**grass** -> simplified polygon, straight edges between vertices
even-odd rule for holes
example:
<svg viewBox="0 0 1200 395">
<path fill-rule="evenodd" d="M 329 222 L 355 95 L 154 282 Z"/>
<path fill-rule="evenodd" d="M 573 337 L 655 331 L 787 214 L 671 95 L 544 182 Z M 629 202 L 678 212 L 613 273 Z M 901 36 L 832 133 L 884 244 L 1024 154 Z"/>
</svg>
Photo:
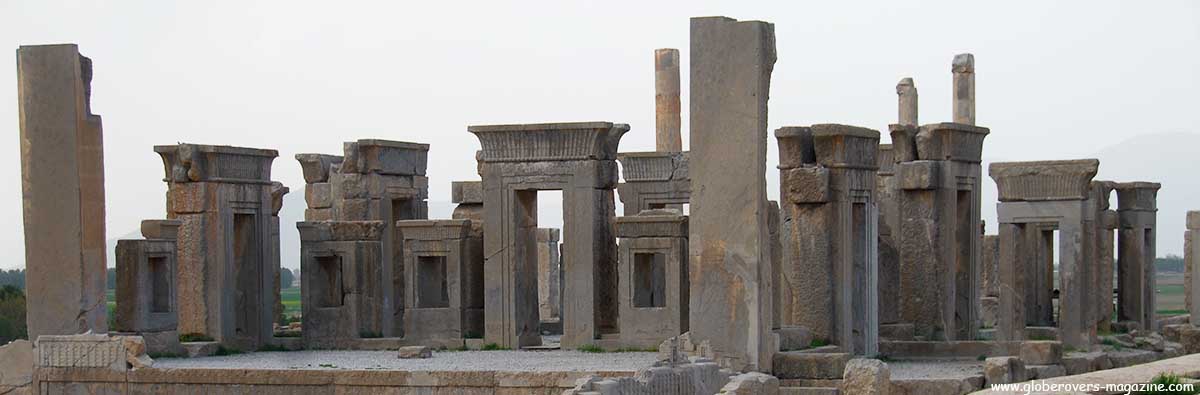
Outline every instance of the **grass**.
<svg viewBox="0 0 1200 395">
<path fill-rule="evenodd" d="M 293 287 L 280 290 L 280 300 L 284 307 L 284 316 L 290 317 L 294 315 L 298 317 L 302 315 L 302 309 L 300 287 Z"/>
<path fill-rule="evenodd" d="M 1166 386 L 1185 384 L 1184 380 L 1178 375 L 1174 373 L 1160 373 L 1151 380 L 1149 384 L 1158 384 Z M 1189 391 L 1151 391 L 1139 392 L 1139 394 L 1195 394 L 1200 393 L 1197 389 L 1194 388 Z"/>
<path fill-rule="evenodd" d="M 179 342 L 202 342 L 213 341 L 213 338 L 203 334 L 197 333 L 187 333 L 179 336 Z"/>
<path fill-rule="evenodd" d="M 360 331 L 359 336 L 359 337 L 364 339 L 373 338 L 381 338 L 383 337 L 381 333 L 364 330 L 365 331 Z"/>
<path fill-rule="evenodd" d="M 219 346 L 214 355 L 217 356 L 225 356 L 243 354 L 244 352 L 240 350 L 233 348 L 227 348 L 223 346 Z"/>
<path fill-rule="evenodd" d="M 1100 342 L 1104 345 L 1110 346 L 1114 348 L 1114 350 L 1119 351 L 1123 350 L 1123 346 L 1112 339 L 1110 338 L 1105 338 Z"/>
<path fill-rule="evenodd" d="M 605 350 L 593 344 L 585 344 L 578 347 L 577 350 L 582 352 L 589 353 L 604 353 Z"/>
<path fill-rule="evenodd" d="M 505 347 L 503 347 L 495 343 L 486 343 L 488 344 L 484 344 L 481 348 L 482 351 L 497 351 L 510 350 L 509 348 Z"/>
<path fill-rule="evenodd" d="M 825 339 L 815 338 L 810 342 L 810 348 L 814 348 L 823 347 L 829 345 L 829 341 Z"/>
</svg>

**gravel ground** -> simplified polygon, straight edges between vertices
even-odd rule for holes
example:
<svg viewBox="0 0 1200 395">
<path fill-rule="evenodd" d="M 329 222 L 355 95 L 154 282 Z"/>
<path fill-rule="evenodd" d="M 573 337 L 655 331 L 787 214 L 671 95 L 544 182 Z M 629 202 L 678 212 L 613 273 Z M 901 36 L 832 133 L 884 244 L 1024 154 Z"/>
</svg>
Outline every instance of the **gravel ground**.
<svg viewBox="0 0 1200 395">
<path fill-rule="evenodd" d="M 435 352 L 432 359 L 398 359 L 395 351 L 295 351 L 291 352 L 260 352 L 226 356 L 217 356 L 198 358 L 164 358 L 155 360 L 154 368 L 261 369 L 293 369 L 316 370 L 331 369 L 354 370 L 452 371 L 632 371 L 652 365 L 656 359 L 656 353 L 642 352 L 596 353 L 586 353 L 575 351 L 469 351 Z"/>
<path fill-rule="evenodd" d="M 979 361 L 948 360 L 896 361 L 887 362 L 890 369 L 890 379 L 948 379 L 953 378 L 958 379 L 981 375 L 983 371 L 983 362 Z"/>
</svg>

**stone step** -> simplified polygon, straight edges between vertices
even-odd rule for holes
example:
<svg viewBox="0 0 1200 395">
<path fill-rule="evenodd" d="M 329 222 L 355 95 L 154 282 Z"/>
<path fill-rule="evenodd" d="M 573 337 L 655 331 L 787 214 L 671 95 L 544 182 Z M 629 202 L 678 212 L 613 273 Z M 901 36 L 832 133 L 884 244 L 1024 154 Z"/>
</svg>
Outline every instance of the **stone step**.
<svg viewBox="0 0 1200 395">
<path fill-rule="evenodd" d="M 835 388 L 819 387 L 780 387 L 779 395 L 839 395 L 840 393 L 839 389 Z"/>
<path fill-rule="evenodd" d="M 790 352 L 779 352 L 774 355 L 773 362 L 773 374 L 780 379 L 841 379 L 846 364 L 852 356 L 847 353 L 813 353 L 792 351 Z"/>
</svg>

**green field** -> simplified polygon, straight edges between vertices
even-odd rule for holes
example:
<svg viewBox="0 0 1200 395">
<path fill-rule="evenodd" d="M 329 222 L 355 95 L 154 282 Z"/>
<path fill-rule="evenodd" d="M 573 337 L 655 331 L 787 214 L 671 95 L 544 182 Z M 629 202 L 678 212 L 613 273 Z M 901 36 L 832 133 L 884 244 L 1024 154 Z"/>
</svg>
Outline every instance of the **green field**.
<svg viewBox="0 0 1200 395">
<path fill-rule="evenodd" d="M 1171 315 L 1186 314 L 1184 282 L 1184 275 L 1180 273 L 1158 273 L 1156 280 L 1157 293 L 1156 298 L 1156 306 L 1157 314 L 1161 316 Z"/>
<path fill-rule="evenodd" d="M 302 312 L 301 306 L 300 287 L 293 287 L 280 290 L 281 300 L 285 308 L 284 315 L 289 316 L 294 315 L 299 316 Z M 110 289 L 106 291 L 107 305 L 110 316 L 112 316 L 116 305 L 115 296 L 115 290 Z"/>
</svg>

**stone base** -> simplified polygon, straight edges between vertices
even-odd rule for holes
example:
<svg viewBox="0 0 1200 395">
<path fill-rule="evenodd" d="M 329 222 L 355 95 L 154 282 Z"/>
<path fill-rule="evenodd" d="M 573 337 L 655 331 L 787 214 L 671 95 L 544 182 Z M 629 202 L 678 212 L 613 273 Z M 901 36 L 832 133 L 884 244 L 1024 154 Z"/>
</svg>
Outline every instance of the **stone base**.
<svg viewBox="0 0 1200 395">
<path fill-rule="evenodd" d="M 182 356 L 187 354 L 183 347 L 179 341 L 179 336 L 177 331 L 165 331 L 161 332 L 144 332 L 136 334 L 143 337 L 146 347 L 146 351 L 152 358 L 158 356 Z"/>
<path fill-rule="evenodd" d="M 847 362 L 851 359 L 851 355 L 846 353 L 831 353 L 797 352 L 777 352 L 773 358 L 773 374 L 777 377 L 783 379 L 841 379 Z"/>
<path fill-rule="evenodd" d="M 563 334 L 563 326 L 561 320 L 549 320 L 545 321 L 540 321 L 540 331 L 542 335 L 559 335 Z"/>
<path fill-rule="evenodd" d="M 213 341 L 206 341 L 204 342 L 184 342 L 180 344 L 184 349 L 187 357 L 191 358 L 200 357 L 211 356 L 217 353 L 217 352 L 220 347 L 220 343 Z"/>
</svg>

